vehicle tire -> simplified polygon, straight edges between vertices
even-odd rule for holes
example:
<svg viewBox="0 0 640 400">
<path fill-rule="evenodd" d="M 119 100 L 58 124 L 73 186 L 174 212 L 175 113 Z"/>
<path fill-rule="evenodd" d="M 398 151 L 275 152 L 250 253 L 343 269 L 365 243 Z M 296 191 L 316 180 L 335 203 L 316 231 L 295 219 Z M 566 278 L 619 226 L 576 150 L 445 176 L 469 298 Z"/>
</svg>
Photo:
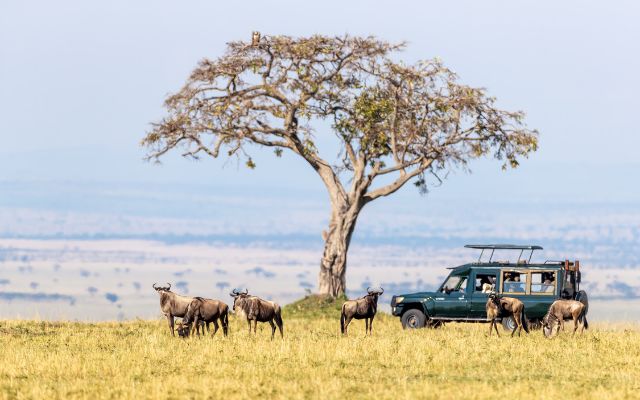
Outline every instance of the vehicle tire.
<svg viewBox="0 0 640 400">
<path fill-rule="evenodd" d="M 542 320 L 540 319 L 532 319 L 527 321 L 530 329 L 533 330 L 538 330 L 542 328 Z"/>
<path fill-rule="evenodd" d="M 512 316 L 507 317 L 502 319 L 502 323 L 504 330 L 510 333 L 515 329 L 516 325 L 515 321 Z"/>
<path fill-rule="evenodd" d="M 575 300 L 580 302 L 584 304 L 586 309 L 585 311 L 585 315 L 588 315 L 589 305 L 588 297 L 586 291 L 582 290 L 580 290 L 576 295 Z"/>
<path fill-rule="evenodd" d="M 421 311 L 417 309 L 410 309 L 403 314 L 401 318 L 402 325 L 404 329 L 417 329 L 424 328 L 426 323 L 427 318 L 425 314 Z"/>
</svg>

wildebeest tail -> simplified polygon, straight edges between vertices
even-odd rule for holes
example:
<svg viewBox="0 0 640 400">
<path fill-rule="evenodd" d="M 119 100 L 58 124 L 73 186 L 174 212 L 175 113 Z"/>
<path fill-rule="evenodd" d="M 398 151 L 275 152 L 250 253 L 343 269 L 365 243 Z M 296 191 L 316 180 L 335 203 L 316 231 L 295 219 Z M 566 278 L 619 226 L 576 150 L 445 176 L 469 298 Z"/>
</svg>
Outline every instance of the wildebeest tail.
<svg viewBox="0 0 640 400">
<path fill-rule="evenodd" d="M 522 317 L 522 324 L 524 329 L 526 333 L 527 333 L 531 332 L 529 331 L 528 320 L 526 316 L 525 309 L 524 305 L 523 304 Z"/>
<path fill-rule="evenodd" d="M 588 308 L 584 307 L 580 315 L 579 320 L 581 320 L 582 321 L 584 325 L 584 329 L 589 329 L 589 325 L 586 317 L 587 309 Z"/>
<path fill-rule="evenodd" d="M 280 306 L 277 306 L 275 310 L 275 314 L 274 317 L 276 324 L 280 327 L 284 326 L 283 325 L 283 322 L 281 314 L 281 310 Z"/>
<path fill-rule="evenodd" d="M 345 322 L 346 318 L 345 311 L 345 307 L 343 304 L 341 311 L 340 323 L 341 327 L 341 334 L 344 334 L 345 332 Z"/>
<path fill-rule="evenodd" d="M 227 307 L 225 307 L 222 313 L 221 318 L 221 323 L 224 325 L 228 325 L 228 318 L 229 308 Z"/>
</svg>

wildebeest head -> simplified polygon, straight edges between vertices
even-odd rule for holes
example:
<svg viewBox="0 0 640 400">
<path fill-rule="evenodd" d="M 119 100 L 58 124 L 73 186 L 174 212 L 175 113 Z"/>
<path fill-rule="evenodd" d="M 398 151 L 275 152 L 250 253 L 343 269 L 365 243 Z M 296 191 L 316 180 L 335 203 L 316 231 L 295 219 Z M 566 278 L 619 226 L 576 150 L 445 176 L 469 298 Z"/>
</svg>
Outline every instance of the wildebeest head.
<svg viewBox="0 0 640 400">
<path fill-rule="evenodd" d="M 235 313 L 236 308 L 236 304 L 240 305 L 248 296 L 248 289 L 246 289 L 242 292 L 238 292 L 237 289 L 233 289 L 230 295 L 234 299 L 232 309 Z"/>
<path fill-rule="evenodd" d="M 542 330 L 545 337 L 549 337 L 552 336 L 554 327 L 557 322 L 555 317 L 550 313 L 548 313 L 543 317 L 542 322 Z"/>
<path fill-rule="evenodd" d="M 189 334 L 191 329 L 191 325 L 190 323 L 182 322 L 178 322 L 177 326 L 177 330 L 179 337 L 185 338 L 189 337 Z"/>
<path fill-rule="evenodd" d="M 381 287 L 372 289 L 368 287 L 367 290 L 368 296 L 370 296 L 376 303 L 378 300 L 379 296 L 380 296 L 384 293 L 384 289 Z"/>
<path fill-rule="evenodd" d="M 496 291 L 492 290 L 489 294 L 488 297 L 495 301 L 495 300 L 499 300 L 501 297 Z"/>
<path fill-rule="evenodd" d="M 163 287 L 161 286 L 155 286 L 158 284 L 154 283 L 152 286 L 157 292 L 170 291 L 171 285 L 170 283 L 167 283 L 168 286 Z"/>
</svg>

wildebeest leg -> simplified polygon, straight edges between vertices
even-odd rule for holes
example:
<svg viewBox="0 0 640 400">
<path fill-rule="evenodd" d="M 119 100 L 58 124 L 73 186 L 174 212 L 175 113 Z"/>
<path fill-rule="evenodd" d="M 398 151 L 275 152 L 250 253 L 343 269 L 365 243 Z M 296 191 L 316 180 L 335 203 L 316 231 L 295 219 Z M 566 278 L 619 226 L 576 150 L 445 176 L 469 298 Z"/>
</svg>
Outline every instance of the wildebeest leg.
<svg viewBox="0 0 640 400">
<path fill-rule="evenodd" d="M 558 320 L 556 316 L 557 322 L 556 335 L 558 335 L 559 334 L 563 323 L 563 319 L 561 318 L 559 319 Z"/>
<path fill-rule="evenodd" d="M 347 317 L 345 321 L 344 330 L 344 334 L 347 335 L 348 335 L 348 327 L 352 319 L 352 317 Z"/>
<path fill-rule="evenodd" d="M 372 316 L 369 323 L 369 334 L 372 335 L 372 329 L 373 321 L 375 316 Z"/>
<path fill-rule="evenodd" d="M 271 319 L 268 321 L 271 326 L 272 330 L 272 334 L 271 339 L 273 340 L 275 335 L 276 327 L 275 323 L 274 323 L 273 319 Z"/>
<path fill-rule="evenodd" d="M 258 322 L 256 318 L 254 321 L 254 334 L 257 334 L 257 322 Z"/>
<path fill-rule="evenodd" d="M 247 319 L 248 326 L 249 330 L 249 334 L 251 334 L 251 320 Z"/>
<path fill-rule="evenodd" d="M 500 337 L 499 331 L 497 327 L 497 322 L 495 318 L 494 318 L 492 322 L 494 328 L 498 337 Z"/>
<path fill-rule="evenodd" d="M 175 336 L 174 327 L 174 319 L 172 315 L 170 314 L 168 315 L 166 315 L 168 322 L 169 326 L 172 336 Z"/>
<path fill-rule="evenodd" d="M 210 321 L 207 321 L 206 323 L 206 327 L 207 333 L 210 333 Z M 204 327 L 203 329 L 203 336 L 204 334 Z"/>
<path fill-rule="evenodd" d="M 200 336 L 200 334 L 199 319 L 197 315 L 193 318 L 195 319 L 192 321 L 191 337 L 195 333 L 198 335 L 196 336 Z M 204 327 L 203 329 L 203 335 L 204 333 Z"/>
<path fill-rule="evenodd" d="M 521 315 L 516 313 L 514 313 L 513 316 L 515 323 L 516 326 L 514 328 L 511 335 L 513 337 L 517 329 L 520 337 L 521 334 L 522 326 L 521 318 Z"/>
<path fill-rule="evenodd" d="M 281 335 L 282 340 L 283 338 L 283 323 L 281 319 L 279 319 L 276 321 L 280 333 Z"/>
<path fill-rule="evenodd" d="M 556 314 L 556 319 L 557 319 L 561 330 L 564 331 L 565 331 L 564 320 L 564 315 L 562 314 Z"/>
<path fill-rule="evenodd" d="M 573 334 L 571 335 L 575 335 L 576 332 L 578 328 L 578 316 L 577 314 L 573 316 L 573 320 L 574 324 Z"/>
<path fill-rule="evenodd" d="M 214 328 L 212 335 L 211 335 L 212 337 L 216 335 L 216 334 L 219 329 L 218 320 L 216 319 L 213 320 Z"/>
<path fill-rule="evenodd" d="M 365 318 L 365 337 L 368 333 L 369 327 L 369 318 Z"/>
<path fill-rule="evenodd" d="M 515 314 L 514 317 L 515 326 L 513 330 L 512 329 L 511 337 L 515 336 L 514 335 L 514 334 L 518 328 L 518 324 L 515 318 Z"/>
</svg>

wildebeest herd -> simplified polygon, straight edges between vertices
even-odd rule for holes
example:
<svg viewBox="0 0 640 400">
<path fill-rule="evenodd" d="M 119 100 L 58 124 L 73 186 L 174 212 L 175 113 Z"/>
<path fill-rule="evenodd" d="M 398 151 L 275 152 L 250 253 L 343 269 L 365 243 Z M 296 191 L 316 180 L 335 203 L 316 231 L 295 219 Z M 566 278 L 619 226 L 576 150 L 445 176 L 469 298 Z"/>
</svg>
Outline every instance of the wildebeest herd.
<svg viewBox="0 0 640 400">
<path fill-rule="evenodd" d="M 557 300 L 552 303 L 542 321 L 543 334 L 547 337 L 551 337 L 555 328 L 556 335 L 562 327 L 564 331 L 564 321 L 567 319 L 572 319 L 574 323 L 573 335 L 577 331 L 580 322 L 582 324 L 581 333 L 589 326 L 586 317 L 587 310 L 585 304 L 579 301 L 566 299 Z M 529 329 L 527 319 L 525 313 L 525 307 L 523 302 L 516 298 L 499 296 L 496 292 L 491 292 L 488 297 L 486 304 L 487 319 L 490 323 L 489 330 L 489 337 L 492 332 L 492 328 L 495 328 L 496 334 L 499 336 L 496 322 L 498 317 L 505 318 L 512 317 L 515 323 L 510 336 L 513 336 L 517 329 L 519 337 L 523 328 L 529 334 Z"/>
<path fill-rule="evenodd" d="M 154 283 L 153 287 L 159 295 L 161 311 L 167 319 L 173 337 L 177 329 L 179 337 L 188 337 L 195 334 L 199 336 L 201 328 L 203 335 L 205 326 L 209 333 L 210 323 L 214 324 L 213 337 L 219 329 L 218 320 L 222 326 L 224 336 L 228 335 L 229 315 L 229 306 L 220 300 L 183 296 L 171 291 L 171 285 L 161 287 Z M 250 335 L 253 321 L 253 333 L 257 333 L 257 322 L 268 322 L 272 329 L 271 339 L 273 340 L 277 327 L 283 339 L 283 324 L 281 307 L 273 301 L 265 300 L 249 294 L 247 290 L 240 292 L 235 289 L 229 294 L 233 299 L 233 311 L 247 322 Z M 581 333 L 588 328 L 585 304 L 575 300 L 556 300 L 550 307 L 542 322 L 543 334 L 548 337 L 564 329 L 564 320 L 573 320 L 574 326 L 573 335 L 582 323 Z M 513 318 L 515 323 L 511 336 L 517 331 L 519 336 L 523 328 L 529 334 L 529 328 L 523 302 L 516 298 L 502 296 L 492 291 L 488 297 L 486 304 L 487 319 L 490 323 L 489 337 L 494 327 L 498 337 L 497 318 Z M 383 288 L 368 289 L 366 295 L 358 299 L 345 301 L 341 308 L 340 323 L 341 333 L 346 336 L 351 319 L 365 319 L 365 334 L 372 334 L 373 320 L 377 312 L 378 299 L 384 292 Z M 182 318 L 181 322 L 175 328 L 175 318 Z"/>
<path fill-rule="evenodd" d="M 219 329 L 218 319 L 222 325 L 224 337 L 228 335 L 228 320 L 229 306 L 222 301 L 200 297 L 190 297 L 177 294 L 171 291 L 171 284 L 167 283 L 165 287 L 157 286 L 154 282 L 153 287 L 160 296 L 160 309 L 167 319 L 172 335 L 175 336 L 175 317 L 182 318 L 177 328 L 178 336 L 187 337 L 195 333 L 199 336 L 201 327 L 204 335 L 204 325 L 210 333 L 210 323 L 214 324 L 213 337 Z M 233 298 L 233 310 L 238 314 L 245 317 L 249 326 L 249 333 L 251 333 L 251 322 L 254 322 L 254 334 L 257 329 L 257 322 L 269 322 L 272 328 L 272 340 L 275 334 L 276 324 L 283 338 L 283 325 L 280 306 L 274 302 L 262 299 L 256 296 L 249 295 L 248 291 L 240 292 L 233 290 L 230 294 Z"/>
</svg>

